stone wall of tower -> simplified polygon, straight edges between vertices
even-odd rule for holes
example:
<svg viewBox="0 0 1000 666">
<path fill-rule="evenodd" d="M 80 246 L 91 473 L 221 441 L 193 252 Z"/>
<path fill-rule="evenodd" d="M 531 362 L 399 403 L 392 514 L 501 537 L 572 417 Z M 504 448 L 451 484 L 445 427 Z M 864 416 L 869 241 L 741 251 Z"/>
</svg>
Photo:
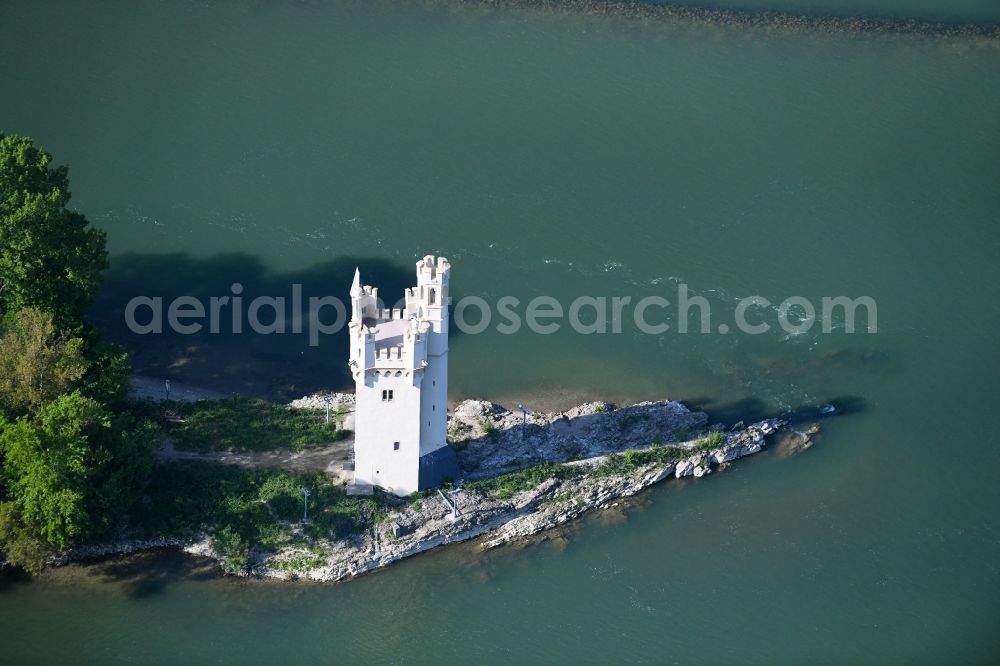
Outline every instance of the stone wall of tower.
<svg viewBox="0 0 1000 666">
<path fill-rule="evenodd" d="M 421 395 L 419 380 L 415 383 L 413 377 L 398 376 L 392 371 L 385 372 L 369 371 L 356 380 L 355 445 L 355 482 L 377 486 L 400 495 L 407 495 L 417 490 L 419 485 L 420 429 L 417 422 L 420 417 Z M 392 401 L 382 401 L 382 390 L 394 392 Z"/>
<path fill-rule="evenodd" d="M 427 256 L 416 264 L 417 280 L 417 297 L 422 313 L 422 319 L 430 325 L 427 346 L 427 356 L 428 364 L 424 372 L 421 415 L 421 454 L 426 455 L 447 444 L 447 413 L 448 337 L 449 316 L 448 309 L 450 265 L 447 259 Z"/>
<path fill-rule="evenodd" d="M 407 495 L 421 487 L 421 458 L 437 451 L 437 455 L 424 460 L 435 461 L 436 469 L 440 470 L 441 448 L 447 446 L 448 302 L 450 266 L 446 259 L 429 256 L 417 263 L 417 285 L 405 291 L 405 307 L 401 310 L 382 310 L 377 299 L 377 289 L 360 285 L 358 274 L 352 289 L 349 365 L 356 384 L 355 445 L 355 482 L 380 486 L 400 495 Z M 394 332 L 391 345 L 386 339 L 386 331 Z M 392 400 L 384 399 L 383 391 L 392 391 Z"/>
</svg>

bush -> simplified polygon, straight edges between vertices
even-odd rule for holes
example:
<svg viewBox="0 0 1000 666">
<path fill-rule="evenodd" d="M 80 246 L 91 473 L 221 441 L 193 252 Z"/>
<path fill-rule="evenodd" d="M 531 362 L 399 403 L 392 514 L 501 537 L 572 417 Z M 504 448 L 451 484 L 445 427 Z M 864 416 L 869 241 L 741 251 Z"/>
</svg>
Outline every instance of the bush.
<svg viewBox="0 0 1000 666">
<path fill-rule="evenodd" d="M 638 453 L 630 450 L 625 455 L 617 453 L 613 453 L 608 455 L 604 462 L 595 467 L 593 471 L 594 475 L 600 477 L 625 474 L 633 470 L 639 463 Z"/>
<path fill-rule="evenodd" d="M 695 449 L 699 451 L 705 451 L 718 448 L 724 444 L 726 440 L 726 436 L 723 432 L 717 431 L 713 431 L 699 441 Z"/>
<path fill-rule="evenodd" d="M 286 473 L 280 473 L 266 478 L 261 485 L 258 494 L 259 500 L 268 504 L 276 516 L 282 520 L 291 521 L 301 518 L 303 514 L 303 486 L 299 480 Z"/>
<path fill-rule="evenodd" d="M 214 547 L 223 557 L 223 566 L 228 573 L 237 574 L 247 570 L 249 559 L 249 545 L 241 536 L 238 531 L 226 525 L 218 532 L 213 540 Z"/>
</svg>

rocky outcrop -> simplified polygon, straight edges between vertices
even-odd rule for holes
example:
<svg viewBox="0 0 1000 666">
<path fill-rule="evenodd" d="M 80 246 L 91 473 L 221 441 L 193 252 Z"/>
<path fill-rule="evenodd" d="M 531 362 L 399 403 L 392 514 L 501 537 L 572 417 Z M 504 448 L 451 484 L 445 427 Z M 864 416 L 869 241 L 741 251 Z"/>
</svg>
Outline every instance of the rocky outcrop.
<svg viewBox="0 0 1000 666">
<path fill-rule="evenodd" d="M 191 554 L 218 558 L 212 547 L 211 540 L 203 535 L 193 539 L 188 539 L 169 537 L 145 538 L 131 538 L 125 537 L 109 542 L 79 546 L 49 560 L 49 564 L 58 565 L 119 555 L 125 555 L 142 551 L 164 548 L 179 548 Z"/>
<path fill-rule="evenodd" d="M 320 565 L 291 570 L 287 564 L 305 552 L 293 550 L 275 554 L 260 554 L 252 564 L 253 574 L 286 578 L 292 577 L 321 581 L 334 581 L 356 576 L 441 545 L 484 536 L 482 547 L 486 549 L 535 534 L 573 519 L 585 512 L 633 495 L 670 477 L 705 476 L 715 466 L 761 451 L 765 446 L 765 437 L 785 425 L 780 419 L 769 419 L 725 435 L 716 448 L 704 451 L 705 439 L 672 442 L 672 446 L 697 452 L 681 460 L 640 464 L 619 473 L 606 473 L 607 454 L 565 463 L 566 467 L 582 469 L 583 473 L 564 478 L 551 478 L 506 500 L 497 500 L 477 491 L 467 490 L 451 495 L 457 509 L 457 517 L 443 499 L 435 494 L 422 499 L 419 510 L 409 506 L 392 515 L 387 522 L 349 540 L 318 544 L 322 561 Z M 665 405 L 672 418 L 688 422 L 686 414 L 693 414 L 677 403 L 647 403 L 629 408 L 628 414 L 650 413 L 642 421 L 656 422 Z M 486 415 L 504 422 L 506 415 L 494 406 L 481 402 L 474 405 L 463 403 L 456 411 L 456 418 L 477 419 Z M 602 439 L 583 445 L 608 448 L 610 443 Z M 613 421 L 615 412 L 593 412 Z M 633 451 L 654 453 L 656 449 L 647 446 Z M 595 425 L 593 431 L 603 436 L 606 430 Z M 704 414 L 690 422 L 706 423 Z"/>
<path fill-rule="evenodd" d="M 351 393 L 335 393 L 320 393 L 307 396 L 294 400 L 287 405 L 294 409 L 311 409 L 326 410 L 328 400 L 331 411 L 342 407 L 353 411 L 355 403 L 355 394 Z"/>
<path fill-rule="evenodd" d="M 603 402 L 587 403 L 562 412 L 530 414 L 526 417 L 485 401 L 465 401 L 456 407 L 449 422 L 449 441 L 459 449 L 459 458 L 467 479 L 480 478 L 549 461 L 557 462 L 601 456 L 613 452 L 647 447 L 654 443 L 667 444 L 686 440 L 706 428 L 708 419 L 704 413 L 691 411 L 679 401 L 646 402 L 617 409 Z"/>
</svg>

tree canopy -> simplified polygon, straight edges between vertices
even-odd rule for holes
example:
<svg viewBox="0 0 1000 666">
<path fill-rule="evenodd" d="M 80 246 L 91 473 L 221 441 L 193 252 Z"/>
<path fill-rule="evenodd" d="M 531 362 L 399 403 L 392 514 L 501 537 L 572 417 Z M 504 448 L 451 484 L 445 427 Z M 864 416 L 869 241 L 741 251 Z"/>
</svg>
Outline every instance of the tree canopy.
<svg viewBox="0 0 1000 666">
<path fill-rule="evenodd" d="M 94 332 L 85 326 L 83 316 L 100 284 L 107 261 L 104 233 L 89 226 L 84 216 L 67 208 L 69 193 L 66 167 L 51 168 L 51 155 L 35 147 L 29 138 L 0 134 L 0 549 L 9 561 L 35 573 L 40 570 L 51 555 L 81 539 L 96 538 L 121 523 L 149 469 L 154 426 L 131 412 L 125 402 L 129 369 L 127 354 L 116 348 L 101 344 Z"/>
<path fill-rule="evenodd" d="M 0 428 L 0 452 L 3 456 L 2 476 L 8 498 L 0 512 L 16 522 L 16 527 L 7 527 L 7 538 L 14 542 L 16 551 L 31 554 L 20 564 L 30 569 L 38 557 L 33 551 L 50 552 L 64 549 L 77 539 L 96 536 L 119 521 L 134 499 L 134 489 L 148 471 L 151 426 L 125 413 L 115 413 L 77 390 L 46 403 L 35 416 L 24 416 Z M 0 539 L 4 539 L 4 528 L 0 524 Z"/>
<path fill-rule="evenodd" d="M 101 275 L 107 264 L 104 232 L 91 227 L 83 215 L 67 208 L 70 197 L 67 166 L 51 167 L 51 154 L 39 149 L 28 137 L 0 134 L 0 313 L 7 314 L 30 306 L 51 313 L 59 329 L 74 329 L 78 327 L 101 282 Z"/>
<path fill-rule="evenodd" d="M 32 308 L 28 308 L 11 314 L 7 322 L 0 321 L 0 412 L 12 417 L 35 411 L 45 403 L 68 391 L 74 382 L 82 378 L 89 364 L 83 355 L 84 341 L 65 333 L 56 333 L 51 314 Z"/>
</svg>

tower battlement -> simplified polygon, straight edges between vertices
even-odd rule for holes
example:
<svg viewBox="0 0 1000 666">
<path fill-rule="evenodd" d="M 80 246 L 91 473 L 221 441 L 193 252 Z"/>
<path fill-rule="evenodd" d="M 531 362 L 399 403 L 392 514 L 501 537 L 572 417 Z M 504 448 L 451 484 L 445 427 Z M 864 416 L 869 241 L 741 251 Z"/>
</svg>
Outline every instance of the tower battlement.
<svg viewBox="0 0 1000 666">
<path fill-rule="evenodd" d="M 450 263 L 445 257 L 435 257 L 432 255 L 427 255 L 416 263 L 418 282 L 418 286 L 424 284 L 433 282 L 438 283 L 442 281 L 447 282 L 450 272 Z"/>
</svg>

